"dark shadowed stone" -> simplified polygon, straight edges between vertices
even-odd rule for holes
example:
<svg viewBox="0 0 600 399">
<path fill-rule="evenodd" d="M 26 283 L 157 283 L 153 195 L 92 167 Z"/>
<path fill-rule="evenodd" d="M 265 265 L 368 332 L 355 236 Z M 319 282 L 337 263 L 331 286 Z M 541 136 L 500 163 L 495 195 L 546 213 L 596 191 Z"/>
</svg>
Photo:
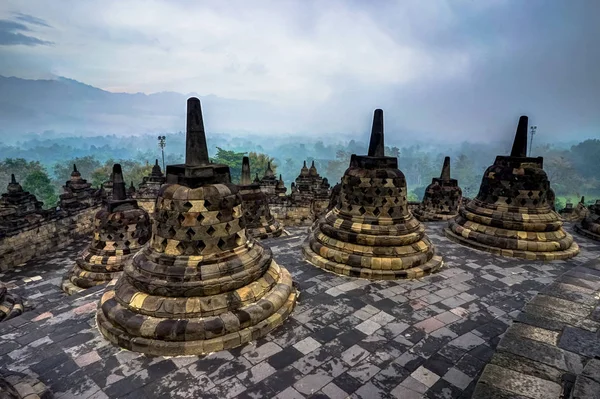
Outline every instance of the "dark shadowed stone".
<svg viewBox="0 0 600 399">
<path fill-rule="evenodd" d="M 567 326 L 564 330 L 558 344 L 559 347 L 565 350 L 589 357 L 593 357 L 600 356 L 600 340 L 596 333 L 581 329 Z"/>
</svg>

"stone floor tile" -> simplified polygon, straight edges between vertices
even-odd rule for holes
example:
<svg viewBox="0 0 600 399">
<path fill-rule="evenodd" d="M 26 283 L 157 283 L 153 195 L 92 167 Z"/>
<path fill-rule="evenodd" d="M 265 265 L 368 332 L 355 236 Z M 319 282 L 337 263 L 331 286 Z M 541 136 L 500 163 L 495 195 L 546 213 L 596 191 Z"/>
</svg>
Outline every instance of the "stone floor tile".
<svg viewBox="0 0 600 399">
<path fill-rule="evenodd" d="M 449 324 L 453 322 L 462 319 L 454 313 L 450 311 L 446 311 L 446 312 L 434 316 L 434 318 L 440 321 L 444 324 Z"/>
<path fill-rule="evenodd" d="M 354 345 L 348 349 L 341 354 L 341 358 L 344 362 L 350 366 L 353 366 L 359 363 L 365 359 L 370 356 L 370 352 L 369 352 L 358 345 Z"/>
<path fill-rule="evenodd" d="M 344 399 L 348 397 L 348 393 L 347 393 L 337 386 L 334 382 L 331 382 L 324 387 L 323 387 L 321 391 L 331 399 Z"/>
<path fill-rule="evenodd" d="M 374 333 L 376 331 L 381 328 L 381 325 L 370 320 L 366 320 L 361 323 L 355 327 L 357 329 L 365 334 L 370 335 Z"/>
<path fill-rule="evenodd" d="M 437 319 L 433 317 L 432 317 L 415 324 L 414 327 L 422 330 L 426 333 L 430 333 L 444 326 L 445 324 Z"/>
<path fill-rule="evenodd" d="M 422 365 L 411 374 L 411 377 L 420 382 L 426 386 L 429 387 L 433 386 L 440 378 L 440 376 L 429 370 Z"/>
<path fill-rule="evenodd" d="M 398 385 L 397 387 L 393 389 L 390 393 L 394 398 L 401 399 L 421 399 L 423 398 L 422 394 L 411 390 L 401 385 Z"/>
<path fill-rule="evenodd" d="M 469 350 L 474 348 L 486 342 L 485 341 L 471 332 L 468 332 L 458 337 L 451 341 L 450 341 L 449 345 L 457 347 L 465 350 Z"/>
<path fill-rule="evenodd" d="M 326 385 L 333 380 L 333 377 L 327 374 L 318 368 L 314 373 L 308 374 L 296 382 L 293 387 L 302 394 L 306 395 L 310 395 L 320 390 Z"/>
<path fill-rule="evenodd" d="M 322 343 L 320 343 L 311 337 L 307 337 L 293 345 L 297 350 L 304 354 L 307 354 L 320 347 Z"/>
<path fill-rule="evenodd" d="M 449 369 L 447 373 L 442 378 L 447 381 L 456 387 L 460 388 L 462 390 L 466 389 L 469 385 L 473 379 L 473 378 L 467 375 L 458 369 L 453 367 L 454 368 Z"/>
<path fill-rule="evenodd" d="M 400 385 L 412 391 L 417 392 L 423 394 L 426 392 L 429 387 L 411 376 L 408 376 Z"/>
<path fill-rule="evenodd" d="M 306 397 L 305 396 L 301 394 L 292 387 L 288 387 L 288 388 L 278 394 L 275 398 L 278 399 L 303 399 Z"/>
</svg>

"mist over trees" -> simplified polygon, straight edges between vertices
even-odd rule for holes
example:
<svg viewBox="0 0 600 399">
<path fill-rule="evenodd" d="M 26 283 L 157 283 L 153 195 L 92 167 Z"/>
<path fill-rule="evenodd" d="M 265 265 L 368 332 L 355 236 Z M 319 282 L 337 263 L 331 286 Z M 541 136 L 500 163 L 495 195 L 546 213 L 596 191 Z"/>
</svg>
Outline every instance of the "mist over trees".
<svg viewBox="0 0 600 399">
<path fill-rule="evenodd" d="M 46 208 L 54 206 L 65 182 L 69 179 L 75 163 L 83 177 L 97 187 L 108 180 L 113 163 L 121 163 L 127 184 L 139 185 L 143 177 L 149 174 L 157 158 L 162 169 L 162 155 L 155 136 L 125 136 L 65 137 L 42 139 L 44 135 L 20 141 L 13 145 L 0 145 L 0 185 L 7 185 L 13 172 L 25 189 L 35 194 Z M 224 134 L 209 134 L 209 155 L 212 161 L 229 165 L 234 184 L 239 182 L 243 155 L 249 156 L 252 176 L 262 177 L 269 161 L 276 175 L 281 174 L 288 189 L 299 173 L 304 161 L 309 165 L 314 161 L 320 175 L 327 178 L 332 186 L 338 182 L 349 164 L 351 154 L 365 154 L 368 146 L 366 141 L 351 140 L 335 142 L 324 140 L 315 141 L 283 137 L 278 139 L 247 135 L 240 137 Z M 444 156 L 451 156 L 452 177 L 458 180 L 465 196 L 473 197 L 477 194 L 484 170 L 493 163 L 495 155 L 509 154 L 512 136 L 504 141 L 486 144 L 463 142 L 452 146 L 430 143 L 426 145 L 398 142 L 392 134 L 387 134 L 386 156 L 398 157 L 399 167 L 406 176 L 410 200 L 420 200 L 431 178 L 440 176 Z M 544 156 L 544 166 L 557 197 L 557 208 L 562 208 L 567 201 L 576 201 L 584 194 L 588 203 L 600 197 L 600 164 L 597 159 L 600 152 L 600 139 L 591 139 L 572 145 L 534 144 L 532 156 Z M 165 164 L 184 163 L 185 133 L 166 133 Z"/>
</svg>

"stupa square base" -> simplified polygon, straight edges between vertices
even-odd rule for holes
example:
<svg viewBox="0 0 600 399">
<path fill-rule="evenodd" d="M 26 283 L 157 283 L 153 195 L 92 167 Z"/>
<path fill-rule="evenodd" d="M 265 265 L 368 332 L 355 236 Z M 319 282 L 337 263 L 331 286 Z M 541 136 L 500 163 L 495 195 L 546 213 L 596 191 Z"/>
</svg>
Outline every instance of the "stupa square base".
<svg viewBox="0 0 600 399">
<path fill-rule="evenodd" d="M 455 242 L 469 247 L 478 250 L 489 252 L 498 255 L 525 259 L 530 260 L 542 260 L 546 261 L 559 260 L 564 260 L 572 258 L 579 254 L 579 246 L 574 241 L 568 249 L 557 251 L 546 251 L 536 252 L 524 250 L 501 248 L 483 244 L 468 238 L 469 234 L 469 230 L 463 230 L 466 236 L 456 234 L 449 227 L 445 227 L 444 233 L 447 238 Z"/>
</svg>

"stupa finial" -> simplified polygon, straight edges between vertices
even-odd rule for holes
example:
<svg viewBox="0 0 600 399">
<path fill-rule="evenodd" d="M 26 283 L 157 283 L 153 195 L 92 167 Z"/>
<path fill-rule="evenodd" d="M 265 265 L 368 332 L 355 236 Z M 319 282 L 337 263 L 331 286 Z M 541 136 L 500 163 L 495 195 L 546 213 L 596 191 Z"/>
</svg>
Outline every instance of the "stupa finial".
<svg viewBox="0 0 600 399">
<path fill-rule="evenodd" d="M 73 164 L 73 172 L 78 172 L 76 165 L 77 164 Z"/>
<path fill-rule="evenodd" d="M 368 156 L 377 157 L 385 157 L 384 135 L 383 112 L 381 109 L 375 109 L 374 114 L 370 142 L 368 150 Z"/>
<path fill-rule="evenodd" d="M 582 196 L 580 202 L 581 204 L 585 204 L 585 198 L 586 197 Z"/>
<path fill-rule="evenodd" d="M 240 180 L 241 185 L 249 185 L 252 183 L 251 178 L 250 170 L 249 157 L 245 156 L 243 158 L 242 165 L 241 182 Z"/>
<path fill-rule="evenodd" d="M 125 183 L 123 178 L 122 169 L 120 164 L 114 164 L 113 166 L 112 181 L 113 185 L 112 194 L 112 199 L 117 201 L 122 200 L 127 200 L 126 188 Z"/>
<path fill-rule="evenodd" d="M 444 160 L 443 166 L 440 178 L 442 180 L 449 180 L 451 179 L 450 168 L 450 157 L 446 156 Z"/>
<path fill-rule="evenodd" d="M 511 153 L 511 157 L 527 157 L 527 139 L 528 131 L 527 133 L 528 125 L 528 116 L 520 116 L 519 121 Z"/>
<path fill-rule="evenodd" d="M 185 166 L 202 166 L 210 163 L 208 155 L 207 145 L 202 113 L 200 100 L 196 97 L 192 97 L 187 100 L 187 115 L 186 138 L 186 151 Z"/>
<path fill-rule="evenodd" d="M 16 178 L 14 174 L 11 174 L 11 182 L 12 184 L 16 184 L 17 182 L 16 183 Z"/>
</svg>

